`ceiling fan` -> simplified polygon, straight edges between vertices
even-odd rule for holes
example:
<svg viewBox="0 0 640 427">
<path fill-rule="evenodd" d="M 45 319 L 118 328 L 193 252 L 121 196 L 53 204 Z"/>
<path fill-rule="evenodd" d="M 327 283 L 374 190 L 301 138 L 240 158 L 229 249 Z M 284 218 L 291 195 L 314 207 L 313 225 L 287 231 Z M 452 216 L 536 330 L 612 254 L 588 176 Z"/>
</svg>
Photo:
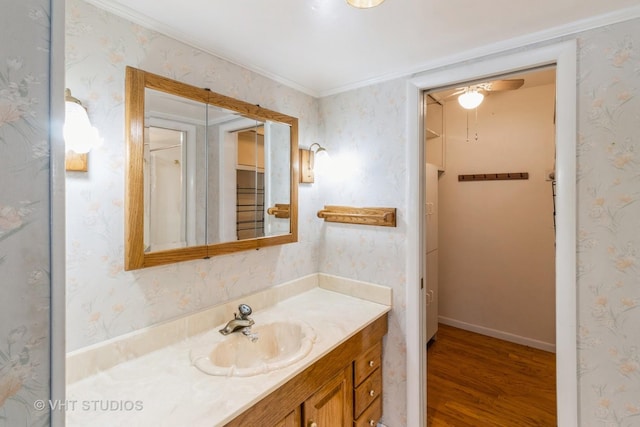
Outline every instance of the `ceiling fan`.
<svg viewBox="0 0 640 427">
<path fill-rule="evenodd" d="M 484 96 L 492 92 L 515 90 L 521 87 L 524 83 L 524 79 L 505 79 L 501 80 L 497 80 L 475 84 L 469 86 L 458 88 L 450 95 L 447 98 L 458 96 L 458 101 L 463 108 L 468 109 L 473 109 L 480 105 L 484 98 Z"/>
</svg>

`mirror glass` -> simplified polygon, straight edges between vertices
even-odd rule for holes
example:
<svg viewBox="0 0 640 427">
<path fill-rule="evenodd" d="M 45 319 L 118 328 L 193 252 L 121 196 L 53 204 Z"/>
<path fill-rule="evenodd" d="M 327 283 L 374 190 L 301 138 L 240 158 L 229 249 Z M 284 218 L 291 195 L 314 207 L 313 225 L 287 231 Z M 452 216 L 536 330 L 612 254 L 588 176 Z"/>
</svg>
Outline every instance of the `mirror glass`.
<svg viewBox="0 0 640 427">
<path fill-rule="evenodd" d="M 145 88 L 143 183 L 144 181 L 144 251 L 151 252 L 205 244 L 206 216 L 206 133 L 207 105 L 202 103 L 151 89 Z"/>
<path fill-rule="evenodd" d="M 289 125 L 268 120 L 263 121 L 247 118 L 237 114 L 224 115 L 225 110 L 210 106 L 210 116 L 219 118 L 209 125 L 209 154 L 209 200 L 217 202 L 209 204 L 207 212 L 207 242 L 211 244 L 229 241 L 283 235 L 290 232 L 290 218 L 283 215 L 268 214 L 268 209 L 277 205 L 289 205 L 291 200 L 290 182 L 291 162 L 290 155 L 291 129 Z"/>
<path fill-rule="evenodd" d="M 297 119 L 209 91 L 129 67 L 127 67 L 126 115 L 128 160 L 127 167 L 125 269 L 133 269 L 297 241 L 297 167 Z"/>
</svg>

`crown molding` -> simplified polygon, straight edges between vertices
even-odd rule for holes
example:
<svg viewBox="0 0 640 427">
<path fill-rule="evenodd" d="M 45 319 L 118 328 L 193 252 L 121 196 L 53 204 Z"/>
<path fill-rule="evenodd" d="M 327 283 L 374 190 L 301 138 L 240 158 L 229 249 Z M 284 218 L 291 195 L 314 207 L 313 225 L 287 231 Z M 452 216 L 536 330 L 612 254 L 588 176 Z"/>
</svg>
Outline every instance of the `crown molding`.
<svg viewBox="0 0 640 427">
<path fill-rule="evenodd" d="M 464 62 L 477 60 L 484 57 L 545 42 L 558 41 L 564 37 L 570 37 L 582 32 L 599 28 L 635 19 L 640 18 L 640 5 L 576 21 L 537 32 L 504 40 L 488 45 L 428 61 L 409 70 L 401 70 L 365 80 L 327 90 L 320 91 L 320 98 L 399 78 L 415 77 L 421 73 L 444 67 L 450 66 Z"/>
<path fill-rule="evenodd" d="M 206 53 L 275 81 L 276 82 L 316 98 L 320 96 L 319 92 L 300 84 L 250 64 L 243 64 L 223 54 L 208 49 L 205 42 L 201 40 L 193 38 L 163 23 L 138 12 L 129 7 L 113 1 L 107 0 L 83 0 L 87 3 L 146 28 L 167 36 Z"/>
<path fill-rule="evenodd" d="M 355 81 L 351 83 L 327 89 L 316 89 L 310 88 L 250 64 L 242 64 L 225 55 L 206 48 L 204 41 L 195 39 L 162 23 L 114 1 L 106 0 L 84 0 L 88 3 L 135 23 L 165 35 L 231 63 L 315 98 L 320 98 L 400 78 L 415 76 L 423 72 L 464 62 L 471 61 L 494 54 L 572 36 L 582 32 L 638 18 L 640 17 L 640 5 L 634 6 L 616 11 L 576 21 L 537 32 L 504 40 L 473 49 L 431 60 L 414 67 L 385 74 L 368 79 Z"/>
</svg>

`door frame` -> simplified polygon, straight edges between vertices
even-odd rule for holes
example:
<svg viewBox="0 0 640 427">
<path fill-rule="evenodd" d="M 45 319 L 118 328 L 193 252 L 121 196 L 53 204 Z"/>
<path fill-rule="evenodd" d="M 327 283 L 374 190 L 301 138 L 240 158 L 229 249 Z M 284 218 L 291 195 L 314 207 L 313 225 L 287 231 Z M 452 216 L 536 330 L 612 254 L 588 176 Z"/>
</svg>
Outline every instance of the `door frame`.
<svg viewBox="0 0 640 427">
<path fill-rule="evenodd" d="M 526 70 L 545 65 L 556 65 L 556 71 L 556 304 L 556 370 L 557 416 L 559 427 L 578 427 L 577 325 L 576 250 L 576 170 L 577 48 L 575 39 L 542 47 L 526 48 L 420 73 L 407 81 L 407 161 L 408 179 L 407 228 L 416 232 L 408 233 L 407 284 L 407 425 L 426 426 L 426 346 L 424 328 L 425 309 L 422 301 L 421 278 L 425 277 L 422 250 L 424 246 L 423 220 L 424 198 L 424 150 L 421 136 L 423 128 L 422 94 L 424 90 Z"/>
<path fill-rule="evenodd" d="M 49 345 L 50 353 L 50 400 L 47 407 L 54 402 L 65 402 L 66 396 L 66 241 L 65 186 L 65 148 L 62 129 L 65 115 L 64 95 L 65 83 L 65 0 L 51 0 L 50 5 L 50 31 L 51 37 L 49 59 L 49 118 L 50 176 L 50 216 L 51 220 L 50 233 L 50 329 Z M 50 425 L 56 427 L 65 425 L 65 410 L 50 410 Z"/>
</svg>

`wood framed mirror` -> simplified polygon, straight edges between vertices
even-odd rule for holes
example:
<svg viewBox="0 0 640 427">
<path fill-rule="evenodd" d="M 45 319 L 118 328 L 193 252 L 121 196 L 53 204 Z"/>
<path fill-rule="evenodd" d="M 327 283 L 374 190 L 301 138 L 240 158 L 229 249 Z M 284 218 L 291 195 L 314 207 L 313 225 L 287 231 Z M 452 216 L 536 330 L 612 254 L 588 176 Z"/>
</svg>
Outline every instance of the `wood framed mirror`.
<svg viewBox="0 0 640 427">
<path fill-rule="evenodd" d="M 125 177 L 125 271 L 288 243 L 297 242 L 298 119 L 293 117 L 135 68 L 127 66 L 125 90 L 125 126 L 127 151 Z"/>
</svg>

